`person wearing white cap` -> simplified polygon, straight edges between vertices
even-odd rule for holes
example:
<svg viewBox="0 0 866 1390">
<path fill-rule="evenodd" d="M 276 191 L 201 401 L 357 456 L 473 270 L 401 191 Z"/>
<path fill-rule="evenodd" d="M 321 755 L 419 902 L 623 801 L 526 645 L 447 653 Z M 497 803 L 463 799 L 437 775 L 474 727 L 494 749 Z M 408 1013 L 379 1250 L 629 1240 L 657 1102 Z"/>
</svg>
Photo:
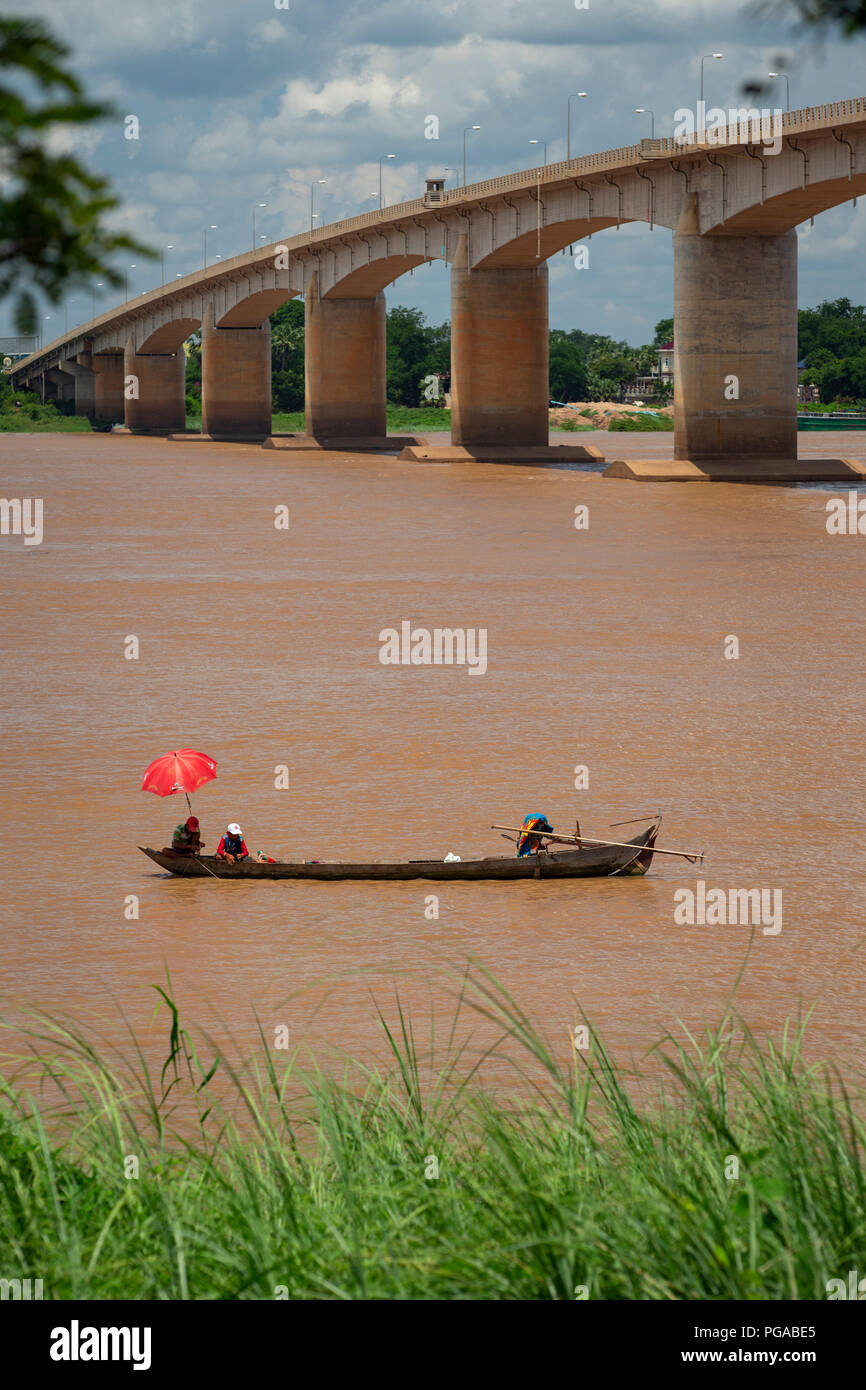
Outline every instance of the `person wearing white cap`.
<svg viewBox="0 0 866 1390">
<path fill-rule="evenodd" d="M 250 856 L 244 840 L 240 825 L 233 822 L 228 825 L 225 834 L 220 840 L 216 853 L 218 857 L 224 858 L 228 863 L 241 862 Z"/>
</svg>

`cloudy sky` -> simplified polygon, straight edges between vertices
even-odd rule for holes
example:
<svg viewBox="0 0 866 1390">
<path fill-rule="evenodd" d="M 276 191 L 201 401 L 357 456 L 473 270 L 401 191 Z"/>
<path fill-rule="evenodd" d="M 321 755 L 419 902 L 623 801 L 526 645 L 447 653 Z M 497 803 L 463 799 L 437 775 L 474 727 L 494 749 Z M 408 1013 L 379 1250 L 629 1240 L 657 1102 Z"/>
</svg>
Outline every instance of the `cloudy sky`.
<svg viewBox="0 0 866 1390">
<path fill-rule="evenodd" d="M 203 227 L 208 223 L 208 257 L 234 255 L 252 245 L 252 208 L 259 203 L 257 232 L 274 241 L 308 226 L 311 180 L 327 179 L 317 190 L 322 217 L 327 222 L 375 207 L 379 156 L 395 154 L 385 167 L 385 203 L 419 195 L 425 176 L 450 166 L 449 183 L 460 182 L 464 127 L 481 125 L 469 138 L 469 182 L 540 163 L 529 139 L 547 141 L 550 161 L 565 157 L 567 96 L 586 89 L 588 98 L 574 102 L 573 154 L 630 144 L 649 131 L 649 117 L 634 114 L 637 105 L 654 109 L 656 134 L 672 133 L 674 110 L 697 101 L 700 55 L 720 50 L 725 58 L 704 65 L 707 104 L 740 106 L 742 83 L 783 67 L 790 75 L 792 107 L 866 94 L 866 38 L 846 42 L 799 34 L 785 0 L 778 7 L 705 0 L 592 0 L 581 10 L 570 0 L 207 0 L 27 0 L 17 12 L 42 15 L 72 50 L 72 63 L 91 93 L 139 119 L 140 139 L 125 140 L 122 118 L 76 138 L 75 147 L 92 166 L 107 174 L 124 203 L 121 221 L 140 239 L 165 252 L 167 280 L 201 264 Z M 671 232 L 632 224 L 593 239 L 590 269 L 576 271 L 564 256 L 551 259 L 551 325 L 608 333 L 636 344 L 651 339 L 654 322 L 672 312 Z M 800 304 L 845 295 L 866 302 L 865 209 L 846 204 L 800 230 Z M 434 323 L 449 317 L 448 271 L 438 262 L 398 281 L 388 291 L 388 303 L 419 306 Z M 150 288 L 160 280 L 159 262 L 129 270 L 131 293 Z M 90 316 L 89 298 L 68 305 L 69 325 Z M 439 140 L 425 139 L 425 117 L 438 116 Z M 63 327 L 63 306 L 45 326 L 48 339 Z M 0 332 L 12 332 L 8 309 L 0 314 Z"/>
</svg>

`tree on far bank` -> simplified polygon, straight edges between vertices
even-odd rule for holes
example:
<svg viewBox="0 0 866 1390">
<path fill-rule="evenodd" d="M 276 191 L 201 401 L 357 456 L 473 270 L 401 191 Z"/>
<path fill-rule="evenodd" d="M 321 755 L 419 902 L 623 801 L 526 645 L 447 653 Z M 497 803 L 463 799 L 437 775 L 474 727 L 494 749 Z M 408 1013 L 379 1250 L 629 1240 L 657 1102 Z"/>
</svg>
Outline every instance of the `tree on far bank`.
<svg viewBox="0 0 866 1390">
<path fill-rule="evenodd" d="M 387 399 L 392 403 L 409 406 L 417 406 L 424 403 L 422 399 L 423 381 L 430 375 L 440 376 L 450 371 L 450 327 L 446 324 L 436 327 L 427 324 L 425 316 L 420 309 L 398 305 L 387 314 Z"/>
<path fill-rule="evenodd" d="M 272 385 L 272 399 L 274 411 L 289 412 L 303 410 L 305 403 L 305 307 L 303 301 L 293 298 L 288 300 L 271 315 Z"/>
<path fill-rule="evenodd" d="M 70 153 L 52 153 L 52 143 L 66 130 L 85 127 L 116 113 L 109 106 L 86 99 L 79 81 L 64 64 L 69 52 L 41 20 L 7 17 L 0 20 L 0 295 L 14 294 L 13 317 L 18 333 L 36 332 L 37 314 L 36 290 L 56 305 L 74 287 L 87 287 L 97 276 L 118 289 L 124 278 L 109 262 L 117 252 L 130 252 L 142 257 L 156 254 L 129 236 L 111 231 L 104 220 L 119 204 L 105 179 L 91 172 Z M 35 101 L 28 93 L 34 86 L 39 94 Z"/>
<path fill-rule="evenodd" d="M 549 377 L 549 394 L 551 400 L 567 403 L 585 400 L 587 391 L 587 371 L 585 354 L 577 344 L 562 330 L 551 330 L 550 337 Z"/>
</svg>

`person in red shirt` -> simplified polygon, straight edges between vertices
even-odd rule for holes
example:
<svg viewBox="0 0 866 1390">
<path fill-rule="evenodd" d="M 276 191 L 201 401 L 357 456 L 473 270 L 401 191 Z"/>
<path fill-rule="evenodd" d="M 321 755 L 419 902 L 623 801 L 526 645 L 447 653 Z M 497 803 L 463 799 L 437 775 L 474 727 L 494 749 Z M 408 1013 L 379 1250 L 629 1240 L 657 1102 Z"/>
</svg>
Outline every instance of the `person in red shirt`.
<svg viewBox="0 0 866 1390">
<path fill-rule="evenodd" d="M 244 840 L 241 828 L 238 823 L 230 823 L 224 835 L 220 840 L 216 853 L 218 857 L 224 858 L 228 863 L 241 862 L 250 856 Z"/>
</svg>

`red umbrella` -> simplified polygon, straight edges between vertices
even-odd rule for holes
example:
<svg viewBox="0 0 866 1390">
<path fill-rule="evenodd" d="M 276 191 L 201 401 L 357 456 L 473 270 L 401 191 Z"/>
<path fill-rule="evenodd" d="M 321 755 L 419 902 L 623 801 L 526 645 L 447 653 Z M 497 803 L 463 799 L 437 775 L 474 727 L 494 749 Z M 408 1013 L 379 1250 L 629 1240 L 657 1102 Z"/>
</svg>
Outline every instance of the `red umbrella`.
<svg viewBox="0 0 866 1390">
<path fill-rule="evenodd" d="M 191 749 L 184 749 L 167 753 L 151 763 L 144 774 L 142 790 L 151 791 L 160 796 L 168 796 L 179 791 L 185 792 L 190 811 L 189 794 L 216 777 L 216 762 L 205 754 Z"/>
</svg>

